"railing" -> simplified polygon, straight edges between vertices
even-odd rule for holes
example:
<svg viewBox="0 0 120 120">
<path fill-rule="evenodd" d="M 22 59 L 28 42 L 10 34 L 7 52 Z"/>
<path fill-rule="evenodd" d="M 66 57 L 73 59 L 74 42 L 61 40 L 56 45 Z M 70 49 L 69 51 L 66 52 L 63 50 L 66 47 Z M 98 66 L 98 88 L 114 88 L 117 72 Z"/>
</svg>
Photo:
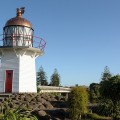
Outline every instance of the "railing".
<svg viewBox="0 0 120 120">
<path fill-rule="evenodd" d="M 0 42 L 0 46 L 26 46 L 31 47 L 38 48 L 42 51 L 44 52 L 44 47 L 45 49 L 46 44 L 45 40 L 42 38 L 30 35 L 18 34 L 1 34 L 0 37 L 1 37 Z"/>
<path fill-rule="evenodd" d="M 48 86 L 43 86 L 39 85 L 38 88 L 40 88 L 41 91 L 39 92 L 45 93 L 43 92 L 48 92 L 48 93 L 52 92 L 55 93 L 53 92 L 62 93 L 69 93 L 71 90 L 71 88 L 67 87 L 62 87 Z"/>
</svg>

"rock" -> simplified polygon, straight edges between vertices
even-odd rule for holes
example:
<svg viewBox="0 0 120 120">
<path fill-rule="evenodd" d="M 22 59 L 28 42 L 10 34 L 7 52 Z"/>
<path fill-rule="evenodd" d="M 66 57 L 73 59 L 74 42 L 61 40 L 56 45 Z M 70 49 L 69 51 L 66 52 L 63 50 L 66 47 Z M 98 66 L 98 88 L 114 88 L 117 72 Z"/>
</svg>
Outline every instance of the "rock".
<svg viewBox="0 0 120 120">
<path fill-rule="evenodd" d="M 41 98 L 39 102 L 43 103 L 42 104 L 46 103 L 46 100 L 43 98 Z"/>
<path fill-rule="evenodd" d="M 9 107 L 12 108 L 13 108 L 13 103 L 9 103 Z"/>
<path fill-rule="evenodd" d="M 29 105 L 28 108 L 28 110 L 32 110 L 33 108 L 34 107 Z"/>
<path fill-rule="evenodd" d="M 66 100 L 64 96 L 63 98 L 59 99 L 62 101 L 65 101 Z"/>
<path fill-rule="evenodd" d="M 36 105 L 36 102 L 32 101 L 29 103 L 32 105 Z"/>
<path fill-rule="evenodd" d="M 51 101 L 51 98 L 50 97 L 45 100 L 47 101 Z"/>
<path fill-rule="evenodd" d="M 45 115 L 43 119 L 46 120 L 52 120 L 50 115 Z"/>
<path fill-rule="evenodd" d="M 53 107 L 50 102 L 49 103 L 48 101 L 43 104 L 47 109 L 52 109 Z"/>
<path fill-rule="evenodd" d="M 64 119 L 69 118 L 68 114 L 67 107 L 68 107 L 67 102 L 64 101 L 63 97 L 59 96 L 55 97 L 55 95 L 51 94 L 42 93 L 42 94 L 25 93 L 19 94 L 15 93 L 17 94 L 12 94 L 10 97 L 5 99 L 3 103 L 3 100 L 0 104 L 4 107 L 3 108 L 5 107 L 4 104 L 7 103 L 8 105 L 8 109 L 9 107 L 12 111 L 13 109 L 15 110 L 19 108 L 19 107 L 25 110 L 32 111 L 33 115 L 35 115 L 38 119 L 43 120 L 66 120 Z M 2 110 L 2 107 L 1 106 L 0 110 Z"/>
<path fill-rule="evenodd" d="M 45 109 L 45 106 L 42 104 L 37 107 L 40 109 Z"/>
<path fill-rule="evenodd" d="M 55 118 L 55 117 L 51 120 L 62 120 L 59 118 Z"/>
<path fill-rule="evenodd" d="M 59 118 L 63 120 L 65 119 L 66 115 L 65 111 L 62 109 L 56 109 L 52 110 L 46 110 L 46 113 L 50 115 L 51 117 L 55 118 Z"/>
<path fill-rule="evenodd" d="M 57 101 L 57 99 L 52 97 L 49 101 Z"/>
<path fill-rule="evenodd" d="M 42 98 L 40 96 L 36 96 L 37 103 L 38 102 L 40 102 L 38 101 Z"/>
<path fill-rule="evenodd" d="M 59 100 L 63 97 L 59 96 L 55 96 L 55 99 L 59 101 L 61 101 Z"/>
<path fill-rule="evenodd" d="M 47 115 L 45 111 L 41 110 L 39 112 L 38 110 L 38 115 L 41 116 L 46 116 Z"/>
</svg>

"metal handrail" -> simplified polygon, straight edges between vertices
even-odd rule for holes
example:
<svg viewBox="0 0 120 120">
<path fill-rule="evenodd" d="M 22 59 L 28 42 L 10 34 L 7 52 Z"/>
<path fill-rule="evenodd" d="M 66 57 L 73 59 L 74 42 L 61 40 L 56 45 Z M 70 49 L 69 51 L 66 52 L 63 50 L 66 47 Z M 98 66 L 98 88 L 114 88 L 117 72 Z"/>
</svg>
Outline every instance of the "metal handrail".
<svg viewBox="0 0 120 120">
<path fill-rule="evenodd" d="M 4 46 L 3 44 L 4 40 L 8 41 L 6 40 L 11 40 L 12 42 L 13 43 L 16 39 L 16 41 L 20 39 L 22 38 L 16 38 L 19 37 L 23 37 L 23 40 L 28 42 L 29 44 L 29 42 L 32 43 L 33 46 L 31 47 L 39 48 L 43 53 L 44 51 L 44 49 L 46 45 L 46 41 L 42 38 L 36 36 L 21 34 L 1 34 L 0 36 L 4 36 L 2 37 L 4 38 L 0 39 L 0 46 Z"/>
</svg>

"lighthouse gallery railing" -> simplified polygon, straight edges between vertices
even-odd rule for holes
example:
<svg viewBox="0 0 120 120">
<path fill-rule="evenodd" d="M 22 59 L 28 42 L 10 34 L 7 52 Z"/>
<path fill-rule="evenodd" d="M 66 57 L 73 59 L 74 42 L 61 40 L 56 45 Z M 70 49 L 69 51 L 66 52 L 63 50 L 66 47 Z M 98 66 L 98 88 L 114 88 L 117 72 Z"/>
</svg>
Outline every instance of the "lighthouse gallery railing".
<svg viewBox="0 0 120 120">
<path fill-rule="evenodd" d="M 1 37 L 0 42 L 0 46 L 14 46 L 12 47 L 17 46 L 24 46 L 38 48 L 42 51 L 44 52 L 44 51 L 46 44 L 45 40 L 42 38 L 36 36 L 21 34 L 2 34 L 0 35 Z M 22 42 L 21 44 L 19 43 Z"/>
</svg>

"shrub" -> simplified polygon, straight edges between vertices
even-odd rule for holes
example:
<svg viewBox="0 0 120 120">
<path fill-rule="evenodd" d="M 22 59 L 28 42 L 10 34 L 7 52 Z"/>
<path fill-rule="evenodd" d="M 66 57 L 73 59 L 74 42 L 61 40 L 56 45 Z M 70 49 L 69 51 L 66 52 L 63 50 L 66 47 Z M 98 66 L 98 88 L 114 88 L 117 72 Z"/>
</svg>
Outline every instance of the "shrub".
<svg viewBox="0 0 120 120">
<path fill-rule="evenodd" d="M 38 86 L 37 88 L 37 92 L 38 94 L 41 90 Z"/>
<path fill-rule="evenodd" d="M 88 99 L 88 95 L 86 89 L 81 87 L 74 87 L 69 95 L 68 100 L 69 107 L 70 117 L 72 120 L 76 120 L 82 117 L 81 116 L 81 115 L 87 113 L 87 109 Z"/>
</svg>

